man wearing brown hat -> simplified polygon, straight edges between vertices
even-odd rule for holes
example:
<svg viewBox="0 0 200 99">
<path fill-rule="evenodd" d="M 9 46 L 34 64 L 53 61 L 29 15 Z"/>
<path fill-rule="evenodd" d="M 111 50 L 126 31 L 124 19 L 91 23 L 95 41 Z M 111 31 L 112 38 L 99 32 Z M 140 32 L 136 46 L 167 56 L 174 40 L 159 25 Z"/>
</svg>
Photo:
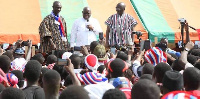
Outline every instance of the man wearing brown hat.
<svg viewBox="0 0 200 99">
<path fill-rule="evenodd" d="M 104 46 L 100 44 L 99 44 L 95 47 L 94 51 L 94 55 L 96 55 L 98 59 L 99 65 L 103 65 L 109 61 L 108 56 L 107 58 L 106 50 Z"/>
</svg>

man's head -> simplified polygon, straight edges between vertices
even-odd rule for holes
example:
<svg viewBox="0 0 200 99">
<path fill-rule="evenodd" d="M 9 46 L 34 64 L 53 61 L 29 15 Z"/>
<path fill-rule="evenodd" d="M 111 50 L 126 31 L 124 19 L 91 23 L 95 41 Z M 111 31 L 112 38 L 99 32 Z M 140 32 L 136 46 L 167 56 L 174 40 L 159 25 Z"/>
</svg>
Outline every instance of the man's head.
<svg viewBox="0 0 200 99">
<path fill-rule="evenodd" d="M 160 62 L 162 63 L 159 63 L 154 67 L 153 78 L 157 83 L 162 83 L 162 80 L 166 71 L 171 70 L 173 70 L 171 68 L 168 64 L 164 63 Z"/>
<path fill-rule="evenodd" d="M 146 79 L 141 79 L 143 80 L 139 80 L 132 88 L 131 93 L 132 99 L 160 99 L 160 90 L 158 86 L 153 81 Z"/>
<path fill-rule="evenodd" d="M 73 85 L 72 79 L 71 78 L 69 74 L 65 79 L 64 86 L 69 87 L 67 86 Z"/>
<path fill-rule="evenodd" d="M 25 56 L 25 51 L 21 48 L 17 48 L 14 52 L 13 56 L 15 57 L 13 58 L 24 58 Z"/>
<path fill-rule="evenodd" d="M 126 62 L 118 58 L 114 59 L 116 60 L 111 61 L 108 65 L 108 67 L 111 78 L 123 77 L 124 75 L 124 73 L 128 68 L 127 64 L 125 63 Z"/>
<path fill-rule="evenodd" d="M 90 48 L 91 54 L 95 54 L 93 53 L 95 48 L 99 43 L 98 41 L 97 41 L 93 41 L 92 43 L 91 41 Z"/>
<path fill-rule="evenodd" d="M 144 64 L 144 66 L 142 70 L 142 75 L 145 74 L 151 74 L 152 75 L 154 70 L 154 66 L 152 64 L 148 63 Z"/>
<path fill-rule="evenodd" d="M 145 79 L 152 80 L 152 75 L 150 74 L 143 74 L 140 78 L 139 80 Z"/>
<path fill-rule="evenodd" d="M 53 13 L 57 16 L 61 10 L 62 6 L 60 2 L 58 1 L 54 1 L 52 8 L 53 6 Z"/>
<path fill-rule="evenodd" d="M 173 70 L 179 71 L 184 70 L 184 66 L 183 66 L 180 64 L 178 59 L 177 59 L 174 61 L 173 62 L 171 66 Z"/>
<path fill-rule="evenodd" d="M 91 9 L 88 7 L 84 7 L 82 12 L 83 16 L 83 17 L 85 20 L 89 20 L 89 19 L 91 15 Z"/>
<path fill-rule="evenodd" d="M 96 55 L 99 61 L 100 60 L 102 61 L 107 60 L 106 50 L 104 46 L 105 45 L 99 44 L 95 47 L 94 51 L 94 55 Z"/>
<path fill-rule="evenodd" d="M 51 64 L 56 62 L 57 61 L 57 57 L 54 55 L 49 55 L 47 58 L 47 64 Z"/>
<path fill-rule="evenodd" d="M 71 63 L 74 65 L 74 69 L 79 69 L 80 68 L 81 60 L 80 56 L 77 54 L 72 54 L 69 58 L 71 59 Z"/>
<path fill-rule="evenodd" d="M 1 95 L 1 99 L 25 99 L 25 95 L 23 91 L 19 89 L 11 87 L 10 87 L 6 88 L 6 89 L 2 91 Z"/>
<path fill-rule="evenodd" d="M 168 39 L 166 38 L 161 38 L 160 43 L 164 43 L 164 44 L 168 45 Z"/>
<path fill-rule="evenodd" d="M 32 60 L 37 60 L 40 64 L 44 64 L 43 63 L 45 59 L 41 53 L 38 53 L 34 55 L 31 59 Z"/>
<path fill-rule="evenodd" d="M 194 65 L 194 67 L 195 67 L 200 70 L 200 60 L 198 63 L 197 61 Z"/>
<path fill-rule="evenodd" d="M 126 5 L 124 4 L 126 3 L 121 2 L 117 4 L 116 8 L 117 14 L 121 15 L 120 16 L 124 13 Z"/>
<path fill-rule="evenodd" d="M 174 71 L 170 70 L 171 71 L 166 71 L 162 81 L 163 87 L 162 85 L 163 94 L 165 94 L 169 92 L 174 91 L 182 90 L 183 86 L 183 78 L 182 73 L 181 75 L 178 71 Z"/>
<path fill-rule="evenodd" d="M 32 60 L 28 61 L 25 67 L 26 67 L 24 73 L 24 75 L 28 82 L 34 83 L 38 81 L 41 73 L 41 69 L 42 65 L 37 61 L 35 60 Z"/>
<path fill-rule="evenodd" d="M 103 96 L 102 99 L 126 99 L 126 96 L 121 90 L 117 89 L 110 89 L 106 91 Z"/>
<path fill-rule="evenodd" d="M 10 59 L 12 62 L 14 59 L 13 52 L 8 50 L 9 51 L 7 51 L 1 55 L 7 55 Z"/>
<path fill-rule="evenodd" d="M 57 71 L 53 70 L 48 70 L 44 75 L 42 80 L 43 82 L 43 88 L 46 96 L 47 95 L 58 95 L 60 87 L 61 78 L 59 73 Z"/>
<path fill-rule="evenodd" d="M 183 75 L 184 82 L 184 86 L 186 90 L 186 91 L 195 90 L 199 90 L 200 88 L 200 70 L 196 69 L 198 68 L 193 67 L 189 67 L 185 69 Z"/>
<path fill-rule="evenodd" d="M 188 62 L 192 64 L 193 66 L 197 60 L 198 60 L 196 56 L 192 55 L 187 55 L 187 58 Z"/>
<path fill-rule="evenodd" d="M 126 96 L 121 90 L 117 89 L 110 89 L 106 91 L 103 95 L 102 99 L 126 99 Z"/>
<path fill-rule="evenodd" d="M 3 73 L 8 73 L 10 66 L 11 62 L 9 57 L 5 55 L 1 55 L 0 58 L 0 68 L 5 72 Z"/>
<path fill-rule="evenodd" d="M 88 93 L 87 92 L 83 87 L 79 86 L 72 85 L 68 87 L 63 91 L 62 92 L 59 97 L 59 99 L 89 99 Z"/>
<path fill-rule="evenodd" d="M 125 61 L 129 60 L 128 59 L 128 55 L 122 51 L 119 51 L 117 54 L 116 58 L 119 58 Z"/>
</svg>

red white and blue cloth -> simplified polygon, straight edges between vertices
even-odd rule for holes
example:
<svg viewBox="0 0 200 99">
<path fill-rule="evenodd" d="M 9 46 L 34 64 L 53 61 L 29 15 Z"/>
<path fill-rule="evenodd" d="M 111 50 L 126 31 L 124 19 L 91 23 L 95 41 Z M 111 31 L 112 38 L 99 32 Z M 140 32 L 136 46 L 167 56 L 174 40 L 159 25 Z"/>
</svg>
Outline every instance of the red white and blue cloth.
<svg viewBox="0 0 200 99">
<path fill-rule="evenodd" d="M 161 99 L 198 99 L 197 96 L 194 95 L 185 91 L 174 91 L 170 92 L 163 96 Z"/>
<path fill-rule="evenodd" d="M 67 40 L 63 38 L 67 38 L 66 37 L 64 29 L 63 24 L 62 22 L 59 14 L 57 16 L 52 12 L 51 11 L 51 15 L 54 16 L 55 20 L 60 23 L 58 24 L 59 26 L 60 36 L 61 34 L 62 40 L 65 40 L 63 41 Z"/>
<path fill-rule="evenodd" d="M 149 63 L 153 64 L 155 67 L 158 63 L 162 62 L 167 63 L 167 57 L 166 53 L 162 51 L 159 47 L 154 47 L 150 49 L 145 52 L 144 56 L 146 61 Z"/>
<path fill-rule="evenodd" d="M 7 73 L 6 76 L 7 80 L 9 85 L 16 88 L 17 87 L 18 79 L 13 73 Z"/>
<path fill-rule="evenodd" d="M 88 69 L 92 70 L 93 72 L 97 72 L 97 68 L 99 67 L 98 60 L 98 59 L 94 54 L 90 54 L 86 56 L 84 60 L 85 64 L 86 65 Z"/>
<path fill-rule="evenodd" d="M 14 59 L 11 63 L 11 66 L 10 71 L 16 70 L 20 70 L 20 71 L 24 72 L 27 61 L 23 58 L 18 58 Z"/>
<path fill-rule="evenodd" d="M 107 82 L 108 80 L 108 79 L 104 77 L 99 73 L 92 72 L 89 72 L 85 73 L 83 75 L 79 74 L 76 74 L 76 75 L 80 82 L 84 85 L 95 84 L 103 82 Z"/>
</svg>

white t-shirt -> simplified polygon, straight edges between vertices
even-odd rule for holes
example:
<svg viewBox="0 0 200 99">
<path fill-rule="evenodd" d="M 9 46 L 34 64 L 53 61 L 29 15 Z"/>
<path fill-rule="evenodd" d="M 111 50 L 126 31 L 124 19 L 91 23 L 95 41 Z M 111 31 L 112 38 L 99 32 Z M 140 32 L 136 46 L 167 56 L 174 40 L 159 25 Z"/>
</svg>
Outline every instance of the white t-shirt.
<svg viewBox="0 0 200 99">
<path fill-rule="evenodd" d="M 18 58 L 14 59 L 11 63 L 11 71 L 14 70 L 19 70 L 23 72 L 24 72 L 25 66 L 27 62 L 24 58 Z"/>
</svg>

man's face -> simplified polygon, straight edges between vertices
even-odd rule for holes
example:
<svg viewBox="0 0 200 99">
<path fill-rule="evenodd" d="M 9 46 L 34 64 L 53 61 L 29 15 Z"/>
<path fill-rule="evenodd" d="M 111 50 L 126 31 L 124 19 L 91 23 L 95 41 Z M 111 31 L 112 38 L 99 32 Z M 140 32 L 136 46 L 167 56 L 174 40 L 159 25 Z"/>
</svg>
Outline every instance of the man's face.
<svg viewBox="0 0 200 99">
<path fill-rule="evenodd" d="M 86 9 L 82 11 L 83 17 L 86 21 L 87 20 L 89 19 L 91 15 L 91 11 L 87 9 Z"/>
<path fill-rule="evenodd" d="M 56 15 L 58 15 L 61 10 L 62 6 L 61 3 L 57 2 L 59 3 L 55 3 L 53 6 L 53 13 Z"/>
<path fill-rule="evenodd" d="M 118 4 L 116 7 L 117 14 L 122 15 L 124 12 L 125 8 L 122 6 L 124 5 Z"/>
<path fill-rule="evenodd" d="M 164 39 L 160 41 L 160 43 L 164 43 L 164 44 L 168 45 L 168 40 L 166 39 Z"/>
</svg>

